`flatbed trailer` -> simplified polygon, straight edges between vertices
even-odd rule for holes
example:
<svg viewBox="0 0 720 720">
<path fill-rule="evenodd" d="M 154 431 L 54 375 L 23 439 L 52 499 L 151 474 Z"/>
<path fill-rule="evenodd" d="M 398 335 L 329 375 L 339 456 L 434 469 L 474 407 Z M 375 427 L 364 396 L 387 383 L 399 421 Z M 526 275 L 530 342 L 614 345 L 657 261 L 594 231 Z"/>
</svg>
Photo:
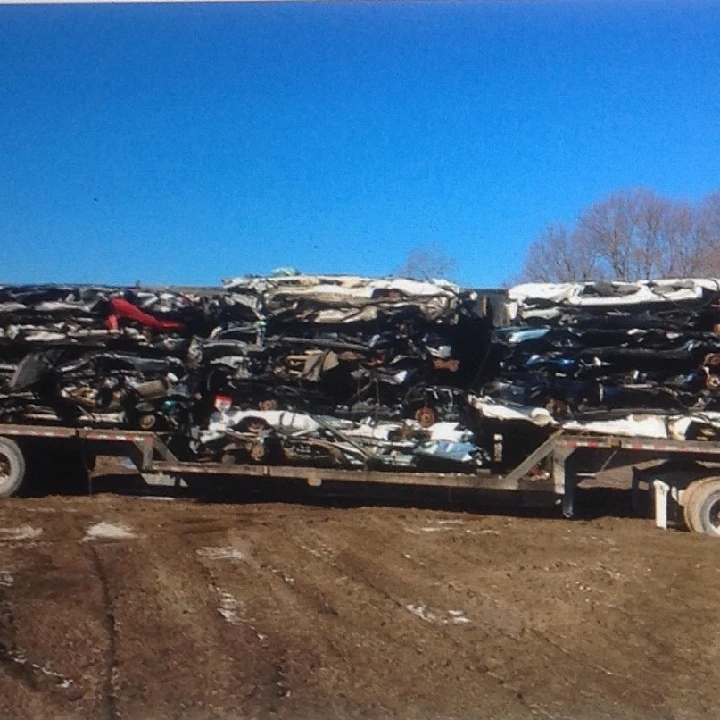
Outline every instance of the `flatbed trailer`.
<svg viewBox="0 0 720 720">
<path fill-rule="evenodd" d="M 365 483 L 389 486 L 409 486 L 444 489 L 463 489 L 467 491 L 518 493 L 530 498 L 533 505 L 561 505 L 564 516 L 572 518 L 575 513 L 575 495 L 578 482 L 611 465 L 633 467 L 632 502 L 638 504 L 640 482 L 646 483 L 654 496 L 655 519 L 659 527 L 667 528 L 669 516 L 680 517 L 689 530 L 720 536 L 720 442 L 658 440 L 600 435 L 584 435 L 558 430 L 530 452 L 514 467 L 504 472 L 482 469 L 472 472 L 417 472 L 334 467 L 323 468 L 298 465 L 234 464 L 183 461 L 174 455 L 162 434 L 146 431 L 129 431 L 81 427 L 0 424 L 0 497 L 9 497 L 19 492 L 25 482 L 31 453 L 51 454 L 61 447 L 77 453 L 89 474 L 99 456 L 126 457 L 148 485 L 183 485 L 199 479 L 223 476 L 255 481 L 294 480 L 319 488 L 324 483 Z M 503 450 L 501 436 L 496 436 L 495 459 L 499 460 Z M 650 462 L 652 467 L 639 470 L 636 465 Z"/>
</svg>

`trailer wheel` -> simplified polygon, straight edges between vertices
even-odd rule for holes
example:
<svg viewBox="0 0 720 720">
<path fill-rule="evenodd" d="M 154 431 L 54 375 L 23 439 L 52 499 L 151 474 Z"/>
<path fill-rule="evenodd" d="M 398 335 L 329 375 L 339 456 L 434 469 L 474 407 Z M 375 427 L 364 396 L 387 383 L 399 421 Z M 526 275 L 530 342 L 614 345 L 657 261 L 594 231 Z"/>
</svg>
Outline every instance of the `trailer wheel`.
<svg viewBox="0 0 720 720">
<path fill-rule="evenodd" d="M 10 497 L 16 493 L 22 484 L 26 473 L 26 466 L 24 457 L 17 443 L 6 438 L 0 437 L 0 497 Z"/>
<path fill-rule="evenodd" d="M 694 531 L 691 525 L 691 508 L 693 507 L 692 498 L 695 492 L 703 483 L 708 481 L 705 479 L 701 479 L 692 482 L 684 489 L 682 500 L 682 511 L 684 523 L 688 530 Z"/>
<path fill-rule="evenodd" d="M 683 513 L 686 524 L 693 532 L 700 532 L 720 537 L 720 479 L 710 479 L 696 482 L 691 484 L 686 495 L 686 502 Z"/>
</svg>

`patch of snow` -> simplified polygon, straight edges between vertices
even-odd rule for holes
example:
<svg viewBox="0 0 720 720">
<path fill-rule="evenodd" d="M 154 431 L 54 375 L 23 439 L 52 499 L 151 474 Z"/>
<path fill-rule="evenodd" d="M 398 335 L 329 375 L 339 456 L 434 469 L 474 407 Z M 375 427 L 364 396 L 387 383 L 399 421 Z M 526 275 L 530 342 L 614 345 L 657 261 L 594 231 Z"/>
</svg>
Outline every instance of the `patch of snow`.
<svg viewBox="0 0 720 720">
<path fill-rule="evenodd" d="M 245 559 L 245 555 L 239 550 L 233 547 L 228 546 L 226 547 L 203 547 L 196 549 L 196 554 L 202 557 L 218 560 L 233 559 L 241 560 Z"/>
<path fill-rule="evenodd" d="M 427 623 L 446 625 L 450 624 L 459 625 L 469 624 L 470 621 L 461 610 L 450 610 L 446 611 L 438 610 L 430 610 L 424 605 L 407 604 L 406 609 Z"/>
<path fill-rule="evenodd" d="M 0 570 L 0 587 L 8 588 L 12 587 L 14 583 L 14 579 L 12 575 L 9 571 L 4 570 Z"/>
<path fill-rule="evenodd" d="M 427 610 L 426 606 L 422 605 L 418 605 L 408 604 L 406 607 L 411 613 L 419 617 L 426 622 L 435 622 L 437 619 L 435 615 Z"/>
<path fill-rule="evenodd" d="M 121 524 L 102 521 L 89 527 L 83 540 L 84 541 L 96 539 L 111 539 L 116 540 L 131 539 L 136 537 L 135 533 L 128 526 Z"/>
<path fill-rule="evenodd" d="M 459 519 L 440 519 L 429 525 L 416 527 L 405 526 L 405 531 L 413 534 L 426 533 L 450 532 L 454 530 L 463 530 L 459 526 L 463 525 L 466 521 Z M 464 532 L 470 532 L 472 531 L 466 530 Z"/>
<path fill-rule="evenodd" d="M 321 559 L 323 558 L 323 555 L 320 550 L 313 548 L 308 547 L 304 545 L 300 545 L 300 547 L 306 550 L 315 557 Z"/>
<path fill-rule="evenodd" d="M 59 688 L 66 689 L 72 685 L 72 680 L 66 678 L 44 666 L 40 666 L 35 664 L 31 664 L 31 667 L 35 670 L 53 679 Z"/>
<path fill-rule="evenodd" d="M 13 528 L 0 528 L 0 543 L 9 542 L 13 542 L 29 540 L 35 540 L 41 536 L 44 531 L 40 528 L 36 528 L 29 525 L 24 525 Z"/>
<path fill-rule="evenodd" d="M 404 527 L 405 531 L 414 534 L 426 533 L 430 533 L 449 532 L 456 528 L 446 526 L 436 525 L 430 525 L 432 526 L 408 527 Z"/>
<path fill-rule="evenodd" d="M 27 664 L 27 659 L 23 653 L 18 651 L 9 650 L 5 652 L 6 657 L 15 663 L 23 665 Z"/>
<path fill-rule="evenodd" d="M 73 684 L 72 680 L 61 675 L 51 670 L 46 666 L 28 662 L 27 657 L 20 651 L 7 650 L 4 654 L 6 658 L 17 664 L 29 667 L 33 670 L 53 679 L 57 686 L 63 689 L 67 689 Z"/>
<path fill-rule="evenodd" d="M 34 513 L 51 514 L 58 514 L 58 508 L 48 507 L 27 507 L 23 508 L 24 512 Z M 62 507 L 62 514 L 75 513 L 80 512 L 75 508 Z"/>
<path fill-rule="evenodd" d="M 297 541 L 296 544 L 302 549 L 308 552 L 315 557 L 322 560 L 329 560 L 334 558 L 336 554 L 334 550 L 320 542 L 318 542 L 316 547 L 310 547 Z"/>
<path fill-rule="evenodd" d="M 241 603 L 239 603 L 233 595 L 226 591 L 218 588 L 219 602 L 218 613 L 230 624 L 236 624 L 241 621 L 238 612 L 238 611 L 243 612 L 244 608 Z"/>
<path fill-rule="evenodd" d="M 464 530 L 464 534 L 475 535 L 489 535 L 500 536 L 500 531 L 491 530 L 485 529 L 487 530 L 473 530 L 468 528 Z"/>
<path fill-rule="evenodd" d="M 296 579 L 291 575 L 283 571 L 276 568 L 270 567 L 270 571 L 274 574 L 278 576 L 286 583 L 290 585 L 293 585 Z"/>
</svg>

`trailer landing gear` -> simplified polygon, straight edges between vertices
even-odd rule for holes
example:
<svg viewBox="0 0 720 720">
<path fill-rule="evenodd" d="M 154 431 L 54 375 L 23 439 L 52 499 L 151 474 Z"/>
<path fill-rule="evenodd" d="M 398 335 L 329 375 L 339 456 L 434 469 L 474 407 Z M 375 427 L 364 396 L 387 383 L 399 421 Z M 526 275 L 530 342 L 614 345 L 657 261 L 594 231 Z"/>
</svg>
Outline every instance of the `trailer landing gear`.
<svg viewBox="0 0 720 720">
<path fill-rule="evenodd" d="M 673 519 L 683 524 L 688 530 L 720 537 L 720 477 L 707 477 L 708 468 L 704 468 L 704 476 L 699 473 L 700 468 L 689 471 L 675 471 L 663 472 L 658 470 L 648 473 L 634 472 L 632 490 L 633 506 L 637 507 L 639 503 L 639 482 L 646 481 L 652 494 L 656 526 L 665 530 Z"/>
</svg>

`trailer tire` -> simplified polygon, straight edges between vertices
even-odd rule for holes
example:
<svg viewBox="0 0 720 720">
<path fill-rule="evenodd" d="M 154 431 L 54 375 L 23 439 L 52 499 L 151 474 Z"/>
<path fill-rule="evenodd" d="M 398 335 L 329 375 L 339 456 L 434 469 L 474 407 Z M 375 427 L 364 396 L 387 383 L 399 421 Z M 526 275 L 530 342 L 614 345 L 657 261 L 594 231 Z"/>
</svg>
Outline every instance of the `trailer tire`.
<svg viewBox="0 0 720 720">
<path fill-rule="evenodd" d="M 691 525 L 691 508 L 693 507 L 692 500 L 695 491 L 707 480 L 703 479 L 692 481 L 685 489 L 682 498 L 682 511 L 684 523 L 687 529 L 691 531 L 694 531 Z"/>
<path fill-rule="evenodd" d="M 683 511 L 684 519 L 690 530 L 720 537 L 720 479 L 715 478 L 699 481 L 690 485 L 686 497 L 686 503 Z"/>
<path fill-rule="evenodd" d="M 17 493 L 25 478 L 26 472 L 26 466 L 25 459 L 19 446 L 15 441 L 0 436 L 0 498 L 10 497 Z"/>
</svg>

